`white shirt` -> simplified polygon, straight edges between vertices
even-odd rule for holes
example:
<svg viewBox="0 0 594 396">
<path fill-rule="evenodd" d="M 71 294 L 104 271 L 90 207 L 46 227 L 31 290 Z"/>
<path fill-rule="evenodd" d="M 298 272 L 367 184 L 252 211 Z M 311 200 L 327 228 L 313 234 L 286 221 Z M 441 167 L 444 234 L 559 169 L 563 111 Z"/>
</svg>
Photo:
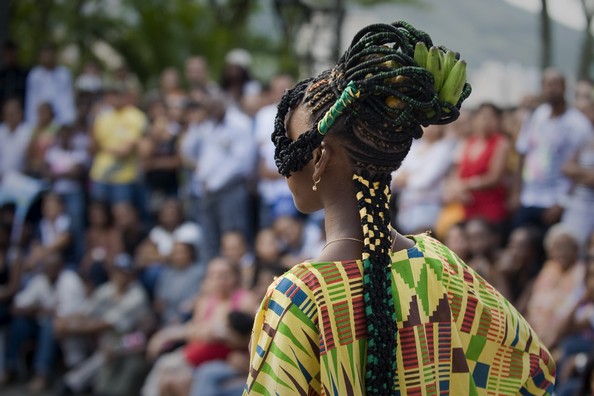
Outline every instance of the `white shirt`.
<svg viewBox="0 0 594 396">
<path fill-rule="evenodd" d="M 520 198 L 522 206 L 546 208 L 561 203 L 569 191 L 572 183 L 562 174 L 562 166 L 574 153 L 590 139 L 593 133 L 592 126 L 587 118 L 579 111 L 573 108 L 567 109 L 561 116 L 551 117 L 551 107 L 546 103 L 537 108 L 524 125 L 516 143 L 516 150 L 525 157 L 522 178 L 522 189 Z"/>
<path fill-rule="evenodd" d="M 17 293 L 14 299 L 14 304 L 16 308 L 27 308 L 39 306 L 49 310 L 53 309 L 57 316 L 62 317 L 78 313 L 82 313 L 85 307 L 85 301 L 86 297 L 84 284 L 80 278 L 75 272 L 68 270 L 62 270 L 56 282 L 52 285 L 49 280 L 46 274 L 42 273 L 36 275 L 32 278 L 24 289 Z"/>
<path fill-rule="evenodd" d="M 62 66 L 57 66 L 52 69 L 47 69 L 41 66 L 36 66 L 30 72 L 27 78 L 27 87 L 25 105 L 25 118 L 29 124 L 35 125 L 37 121 L 37 110 L 40 104 L 48 101 L 52 106 L 55 113 L 55 122 L 61 125 L 72 124 L 76 118 L 76 112 L 74 100 L 71 74 L 68 69 Z"/>
<path fill-rule="evenodd" d="M 91 160 L 87 150 L 88 144 L 88 138 L 83 135 L 79 135 L 74 138 L 72 149 L 65 149 L 56 144 L 52 146 L 45 152 L 45 162 L 49 167 L 52 174 L 56 176 L 53 185 L 53 190 L 58 193 L 63 194 L 80 191 L 82 187 L 80 181 L 59 176 L 72 171 L 75 167 L 79 166 L 88 167 Z"/>
<path fill-rule="evenodd" d="M 184 156 L 197 162 L 196 169 L 194 173 L 194 191 L 195 195 L 201 195 L 205 192 L 216 192 L 232 183 L 244 180 L 253 173 L 255 163 L 256 149 L 251 132 L 251 119 L 244 114 L 230 107 L 226 112 L 224 119 L 219 123 L 209 120 L 190 128 L 183 141 L 181 150 Z"/>
<path fill-rule="evenodd" d="M 169 256 L 172 252 L 175 242 L 180 242 L 192 244 L 197 248 L 199 248 L 202 236 L 202 232 L 199 226 L 192 222 L 186 222 L 181 225 L 171 232 L 160 226 L 156 226 L 150 231 L 149 240 L 154 243 L 157 247 L 159 254 L 163 256 Z"/>
<path fill-rule="evenodd" d="M 24 168 L 28 146 L 32 137 L 33 130 L 28 124 L 22 123 L 17 127 L 15 131 L 10 131 L 8 126 L 5 122 L 0 125 L 0 180 L 10 171 L 22 172 Z"/>
<path fill-rule="evenodd" d="M 71 231 L 71 221 L 70 217 L 66 214 L 62 214 L 52 221 L 46 218 L 42 218 L 39 225 L 40 233 L 40 238 L 42 246 L 48 246 L 53 244 L 60 235 L 67 233 Z"/>
<path fill-rule="evenodd" d="M 262 108 L 255 116 L 255 136 L 257 141 L 260 160 L 265 165 L 268 170 L 277 172 L 274 156 L 275 150 L 275 146 L 271 139 L 271 136 L 274 130 L 274 123 L 277 112 L 277 105 L 270 105 Z M 260 178 L 258 185 L 259 192 L 266 203 L 274 203 L 278 198 L 291 196 L 291 192 L 285 179 L 281 177 L 277 180 Z"/>
</svg>

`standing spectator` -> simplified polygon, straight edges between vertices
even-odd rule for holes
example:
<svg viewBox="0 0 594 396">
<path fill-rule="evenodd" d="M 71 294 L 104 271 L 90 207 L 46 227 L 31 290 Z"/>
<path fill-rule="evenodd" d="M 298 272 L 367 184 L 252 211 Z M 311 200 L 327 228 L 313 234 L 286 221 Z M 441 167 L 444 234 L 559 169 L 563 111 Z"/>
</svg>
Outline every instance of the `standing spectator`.
<svg viewBox="0 0 594 396">
<path fill-rule="evenodd" d="M 579 244 L 581 253 L 585 253 L 588 236 L 594 233 L 594 134 L 593 132 L 588 141 L 580 147 L 577 151 L 563 167 L 563 174 L 572 181 L 574 185 L 566 204 L 562 219 L 562 223 L 573 233 Z M 589 106 L 594 108 L 594 104 Z"/>
<path fill-rule="evenodd" d="M 258 147 L 258 190 L 261 201 L 259 207 L 260 214 L 258 227 L 262 228 L 271 226 L 276 217 L 280 215 L 296 215 L 297 213 L 292 196 L 284 177 L 280 175 L 274 162 L 274 144 L 270 138 L 274 129 L 274 122 L 277 111 L 277 105 L 286 90 L 291 88 L 294 84 L 293 79 L 287 75 L 279 75 L 272 80 L 270 90 L 270 98 L 271 104 L 260 109 L 255 117 L 254 129 Z"/>
<path fill-rule="evenodd" d="M 33 132 L 31 127 L 23 122 L 23 114 L 21 105 L 18 99 L 10 99 L 4 103 L 3 110 L 3 122 L 0 126 L 0 183 L 5 175 L 10 171 L 23 172 L 25 167 L 27 149 L 31 139 Z"/>
<path fill-rule="evenodd" d="M 44 161 L 46 152 L 50 146 L 52 146 L 55 140 L 57 132 L 60 126 L 55 123 L 55 114 L 51 104 L 48 102 L 44 102 L 38 105 L 37 114 L 37 124 L 34 126 L 33 133 L 27 152 L 27 158 L 26 173 L 32 177 L 39 178 L 43 176 L 45 165 Z"/>
<path fill-rule="evenodd" d="M 6 41 L 3 46 L 3 61 L 2 68 L 0 68 L 0 108 L 3 108 L 5 102 L 13 98 L 19 99 L 20 103 L 24 103 L 25 97 L 27 75 L 28 71 L 19 65 L 18 54 L 18 48 L 17 44 L 11 41 Z"/>
<path fill-rule="evenodd" d="M 162 71 L 160 81 L 160 96 L 165 102 L 168 107 L 173 105 L 180 101 L 185 100 L 185 93 L 181 86 L 181 80 L 179 72 L 174 67 L 168 67 Z"/>
<path fill-rule="evenodd" d="M 501 110 L 492 104 L 486 103 L 480 106 L 473 118 L 473 133 L 463 140 L 460 150 L 461 154 L 456 173 L 456 180 L 454 188 L 460 189 L 456 193 L 462 197 L 465 220 L 481 217 L 495 224 L 502 224 L 507 216 L 507 190 L 505 183 L 506 169 L 510 145 L 507 139 L 501 132 Z"/>
<path fill-rule="evenodd" d="M 282 254 L 281 265 L 288 269 L 292 267 L 295 262 L 300 262 L 317 256 L 323 247 L 321 243 L 321 230 L 316 226 L 310 223 L 306 223 L 303 218 L 296 216 L 281 216 L 274 223 L 273 228 L 277 235 L 280 241 Z"/>
<path fill-rule="evenodd" d="M 84 255 L 85 199 L 85 190 L 84 181 L 90 161 L 88 153 L 89 141 L 88 136 L 75 130 L 72 126 L 62 126 L 57 134 L 55 142 L 45 153 L 43 173 L 48 177 L 52 184 L 52 191 L 60 196 L 64 203 L 66 211 L 70 218 L 72 224 L 74 257 L 77 262 Z"/>
<path fill-rule="evenodd" d="M 101 76 L 101 72 L 98 66 L 95 62 L 90 61 L 85 63 L 83 67 L 82 73 L 77 77 L 75 83 L 75 87 L 79 94 L 90 95 L 98 95 L 103 88 L 103 81 Z"/>
<path fill-rule="evenodd" d="M 135 206 L 128 202 L 118 202 L 112 206 L 112 216 L 114 220 L 114 224 L 118 238 L 121 244 L 120 252 L 124 252 L 133 257 L 136 255 L 137 250 L 146 237 L 147 233 L 140 219 L 139 212 Z"/>
<path fill-rule="evenodd" d="M 559 221 L 562 214 L 562 203 L 570 187 L 570 181 L 562 174 L 562 166 L 578 148 L 584 146 L 592 134 L 592 127 L 588 119 L 578 110 L 569 106 L 565 100 L 565 78 L 558 70 L 548 69 L 543 73 L 542 94 L 545 103 L 539 106 L 525 123 L 516 143 L 516 149 L 522 156 L 516 180 L 515 204 L 520 203 L 513 222 L 516 227 L 530 223 L 545 228 Z"/>
<path fill-rule="evenodd" d="M 409 154 L 398 171 L 394 172 L 392 184 L 392 191 L 398 191 L 398 206 L 397 223 L 401 232 L 408 234 L 434 229 L 438 217 L 442 206 L 442 186 L 451 164 L 451 153 L 453 148 L 451 140 L 444 138 L 444 127 L 440 125 L 432 125 L 424 129 L 423 140 L 415 141 L 412 146 Z"/>
<path fill-rule="evenodd" d="M 28 339 L 33 338 L 37 340 L 35 349 L 34 364 L 35 376 L 29 385 L 29 390 L 35 393 L 47 388 L 49 376 L 55 363 L 57 345 L 53 332 L 53 322 L 68 315 L 81 313 L 85 299 L 85 289 L 82 281 L 75 272 L 63 269 L 63 261 L 59 254 L 53 253 L 43 258 L 43 271 L 35 276 L 28 282 L 26 287 L 15 296 L 10 334 L 7 363 L 10 371 L 16 371 L 18 367 L 18 361 L 23 352 L 22 348 Z M 85 357 L 76 339 L 66 338 L 62 340 L 62 347 L 67 367 L 72 367 L 80 362 Z"/>
<path fill-rule="evenodd" d="M 138 147 L 146 121 L 145 115 L 137 108 L 128 103 L 128 96 L 126 92 L 119 90 L 115 92 L 113 100 L 113 109 L 106 111 L 96 119 L 93 132 L 94 144 L 96 152 L 90 172 L 91 184 L 91 197 L 95 200 L 105 201 L 111 204 L 122 201 L 133 202 L 135 195 L 135 184 L 138 178 Z"/>
<path fill-rule="evenodd" d="M 591 106 L 594 100 L 594 85 L 591 79 L 581 79 L 576 82 L 574 91 L 575 96 L 574 105 L 578 110 L 585 112 L 587 108 Z"/>
<path fill-rule="evenodd" d="M 251 133 L 251 122 L 249 118 L 233 108 L 226 109 L 223 101 L 217 98 L 210 102 L 210 118 L 188 131 L 182 144 L 182 150 L 184 157 L 195 160 L 194 191 L 199 197 L 198 201 L 201 225 L 205 232 L 205 256 L 207 260 L 218 254 L 221 235 L 227 231 L 235 230 L 250 236 L 247 178 L 253 173 L 256 152 Z"/>
<path fill-rule="evenodd" d="M 26 98 L 25 113 L 27 122 L 31 124 L 37 124 L 37 110 L 40 104 L 44 102 L 49 102 L 55 112 L 55 118 L 57 123 L 61 125 L 74 123 L 76 116 L 76 111 L 74 101 L 74 96 L 71 73 L 67 68 L 56 64 L 56 51 L 54 47 L 50 45 L 46 45 L 41 48 L 39 59 L 39 65 L 32 69 L 27 78 Z"/>
<path fill-rule="evenodd" d="M 251 116 L 255 114 L 259 103 L 258 99 L 261 89 L 261 85 L 251 77 L 250 67 L 252 62 L 252 57 L 249 52 L 239 47 L 228 52 L 225 57 L 225 64 L 222 73 L 220 86 L 232 106 L 241 109 Z"/>
<path fill-rule="evenodd" d="M 197 56 L 191 56 L 185 60 L 185 76 L 190 94 L 196 89 L 209 93 L 217 93 L 219 89 L 216 83 L 209 79 L 209 70 L 207 61 L 204 57 L 196 55 Z"/>
</svg>

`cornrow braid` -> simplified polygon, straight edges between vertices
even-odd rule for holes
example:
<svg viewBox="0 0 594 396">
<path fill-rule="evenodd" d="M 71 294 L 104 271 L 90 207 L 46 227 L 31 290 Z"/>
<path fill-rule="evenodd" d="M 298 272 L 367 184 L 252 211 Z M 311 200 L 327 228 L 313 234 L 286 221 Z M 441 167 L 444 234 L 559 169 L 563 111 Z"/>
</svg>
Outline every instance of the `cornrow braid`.
<svg viewBox="0 0 594 396">
<path fill-rule="evenodd" d="M 394 306 L 391 287 L 391 268 L 390 255 L 391 243 L 389 221 L 390 176 L 375 178 L 365 177 L 356 173 L 353 177 L 364 240 L 363 263 L 364 298 L 366 307 L 367 327 L 367 339 L 366 395 L 390 395 L 394 386 L 394 375 L 396 371 L 396 335 L 394 329 L 395 319 Z"/>
<path fill-rule="evenodd" d="M 470 85 L 466 83 L 457 105 L 453 105 L 440 100 L 433 86 L 433 75 L 414 62 L 414 46 L 420 41 L 430 48 L 433 44 L 428 35 L 404 22 L 371 25 L 361 30 L 353 39 L 350 46 L 333 69 L 325 71 L 315 78 L 302 81 L 285 94 L 279 105 L 272 139 L 276 146 L 275 161 L 280 173 L 286 177 L 302 169 L 313 158 L 313 152 L 329 134 L 337 137 L 348 154 L 353 166 L 353 178 L 364 237 L 363 270 L 367 325 L 367 338 L 366 395 L 391 395 L 394 389 L 396 370 L 396 344 L 394 304 L 391 289 L 390 251 L 392 242 L 389 227 L 389 189 L 391 172 L 398 169 L 409 150 L 413 140 L 422 137 L 422 126 L 452 122 L 459 116 L 459 108 L 471 91 Z M 288 113 L 300 104 L 309 110 L 312 127 L 294 141 L 286 134 L 285 121 Z"/>
</svg>

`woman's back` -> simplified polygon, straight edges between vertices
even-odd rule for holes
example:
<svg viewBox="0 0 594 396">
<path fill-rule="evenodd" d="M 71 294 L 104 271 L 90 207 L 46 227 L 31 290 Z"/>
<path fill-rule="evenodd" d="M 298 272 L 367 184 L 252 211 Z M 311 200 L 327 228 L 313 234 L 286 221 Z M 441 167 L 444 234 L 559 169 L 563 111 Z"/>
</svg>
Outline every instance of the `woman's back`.
<svg viewBox="0 0 594 396">
<path fill-rule="evenodd" d="M 415 236 L 416 246 L 392 254 L 392 288 L 396 323 L 398 327 L 397 340 L 396 389 L 402 394 L 517 394 L 550 394 L 553 388 L 554 362 L 528 324 L 498 292 L 458 259 L 448 248 L 426 235 Z M 256 318 L 255 332 L 252 339 L 252 365 L 247 385 L 249 394 L 269 393 L 314 395 L 328 394 L 363 394 L 366 362 L 367 332 L 361 261 L 332 263 L 304 263 L 296 266 L 272 285 Z"/>
</svg>

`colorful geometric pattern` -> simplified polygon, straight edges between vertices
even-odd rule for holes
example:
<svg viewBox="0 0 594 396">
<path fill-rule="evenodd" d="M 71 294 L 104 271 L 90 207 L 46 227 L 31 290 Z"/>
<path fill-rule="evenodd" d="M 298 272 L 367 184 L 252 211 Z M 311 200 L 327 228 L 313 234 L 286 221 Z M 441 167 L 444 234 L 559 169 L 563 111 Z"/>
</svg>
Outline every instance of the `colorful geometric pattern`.
<svg viewBox="0 0 594 396">
<path fill-rule="evenodd" d="M 398 340 L 395 395 L 551 395 L 554 387 L 555 363 L 538 337 L 512 305 L 445 246 L 425 234 L 414 237 L 416 244 L 413 248 L 396 252 L 392 256 L 392 283 Z M 365 390 L 366 328 L 361 261 L 300 264 L 272 283 L 257 315 L 251 342 L 251 366 L 244 395 L 363 395 Z"/>
</svg>

